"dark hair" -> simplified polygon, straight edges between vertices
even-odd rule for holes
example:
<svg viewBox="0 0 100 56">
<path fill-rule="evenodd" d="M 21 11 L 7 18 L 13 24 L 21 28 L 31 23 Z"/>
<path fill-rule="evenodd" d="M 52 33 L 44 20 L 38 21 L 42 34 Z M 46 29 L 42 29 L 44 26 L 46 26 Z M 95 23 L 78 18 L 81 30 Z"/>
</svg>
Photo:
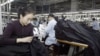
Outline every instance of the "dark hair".
<svg viewBox="0 0 100 56">
<path fill-rule="evenodd" d="M 29 13 L 34 13 L 35 15 L 35 11 L 30 7 L 20 7 L 18 10 L 18 18 L 20 18 L 20 15 L 24 16 Z"/>
<path fill-rule="evenodd" d="M 91 19 L 94 21 L 97 19 L 93 18 Z"/>
<path fill-rule="evenodd" d="M 63 15 L 61 16 L 63 20 L 64 19 L 67 18 Z"/>
<path fill-rule="evenodd" d="M 56 17 L 52 14 L 49 14 L 48 17 L 54 17 L 54 18 Z"/>
</svg>

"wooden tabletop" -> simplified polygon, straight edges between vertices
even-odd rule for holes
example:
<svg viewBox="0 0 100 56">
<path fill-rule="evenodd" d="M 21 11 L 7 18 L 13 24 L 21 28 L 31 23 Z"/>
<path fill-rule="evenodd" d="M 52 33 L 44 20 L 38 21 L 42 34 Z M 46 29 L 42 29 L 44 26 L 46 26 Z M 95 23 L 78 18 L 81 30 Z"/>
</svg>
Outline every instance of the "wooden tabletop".
<svg viewBox="0 0 100 56">
<path fill-rule="evenodd" d="M 87 48 L 89 46 L 86 44 L 80 43 L 68 41 L 66 40 L 62 40 L 58 39 L 57 41 L 63 43 L 75 46 Z"/>
</svg>

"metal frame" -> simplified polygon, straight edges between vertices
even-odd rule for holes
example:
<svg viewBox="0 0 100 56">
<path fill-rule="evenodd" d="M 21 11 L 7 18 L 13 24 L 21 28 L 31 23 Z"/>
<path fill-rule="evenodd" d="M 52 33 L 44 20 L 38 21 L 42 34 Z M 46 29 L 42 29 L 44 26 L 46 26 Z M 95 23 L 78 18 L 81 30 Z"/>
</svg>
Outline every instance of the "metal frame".
<svg viewBox="0 0 100 56">
<path fill-rule="evenodd" d="M 7 22 L 3 22 L 3 19 L 5 21 L 9 21 L 10 16 L 9 18 L 10 14 L 9 16 L 11 7 L 11 2 L 15 1 L 13 0 L 2 0 L 2 3 L 0 0 L 0 35 L 4 34 L 3 33 L 3 29 L 6 25 Z M 2 16 L 7 16 L 7 18 L 2 18 Z M 6 6 L 7 6 L 7 7 L 6 8 Z M 4 13 L 3 14 L 3 12 L 4 12 Z"/>
<path fill-rule="evenodd" d="M 0 7 L 0 27 L 1 25 L 0 30 L 0 36 L 3 32 L 2 31 L 2 18 L 1 9 L 1 5 Z"/>
</svg>

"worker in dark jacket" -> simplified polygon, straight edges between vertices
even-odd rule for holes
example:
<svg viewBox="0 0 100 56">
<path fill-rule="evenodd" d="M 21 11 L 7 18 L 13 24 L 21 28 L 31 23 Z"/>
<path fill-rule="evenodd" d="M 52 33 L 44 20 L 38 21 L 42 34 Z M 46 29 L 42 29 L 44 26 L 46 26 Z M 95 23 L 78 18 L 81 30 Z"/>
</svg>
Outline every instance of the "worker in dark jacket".
<svg viewBox="0 0 100 56">
<path fill-rule="evenodd" d="M 0 56 L 31 56 L 30 50 L 30 46 L 29 48 L 31 41 L 32 43 L 33 37 L 33 27 L 30 23 L 31 21 L 34 17 L 34 11 L 29 7 L 22 7 L 24 8 L 20 8 L 18 12 L 19 20 L 9 23 L 7 27 L 6 27 L 4 32 L 2 38 L 0 38 Z"/>
<path fill-rule="evenodd" d="M 32 10 L 33 9 L 27 8 L 23 8 L 19 9 L 19 14 L 18 12 L 19 18 L 19 20 L 9 23 L 4 32 L 2 37 L 3 37 L 4 40 L 0 42 L 0 44 L 4 44 L 8 45 L 7 44 L 9 45 L 12 44 L 10 45 L 15 44 L 26 43 L 30 43 L 32 41 L 33 37 L 33 33 L 32 30 L 33 32 L 33 27 L 30 23 L 34 16 L 34 14 Z M 17 36 L 17 38 L 15 37 L 12 36 Z"/>
</svg>

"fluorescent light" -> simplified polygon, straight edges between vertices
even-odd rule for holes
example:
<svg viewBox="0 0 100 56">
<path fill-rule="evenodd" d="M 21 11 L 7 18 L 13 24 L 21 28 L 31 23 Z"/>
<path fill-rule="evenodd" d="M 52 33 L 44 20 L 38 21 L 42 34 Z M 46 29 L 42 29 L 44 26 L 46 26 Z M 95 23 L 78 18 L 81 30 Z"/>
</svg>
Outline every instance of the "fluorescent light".
<svg viewBox="0 0 100 56">
<path fill-rule="evenodd" d="M 12 2 L 15 0 L 8 0 Z"/>
</svg>

